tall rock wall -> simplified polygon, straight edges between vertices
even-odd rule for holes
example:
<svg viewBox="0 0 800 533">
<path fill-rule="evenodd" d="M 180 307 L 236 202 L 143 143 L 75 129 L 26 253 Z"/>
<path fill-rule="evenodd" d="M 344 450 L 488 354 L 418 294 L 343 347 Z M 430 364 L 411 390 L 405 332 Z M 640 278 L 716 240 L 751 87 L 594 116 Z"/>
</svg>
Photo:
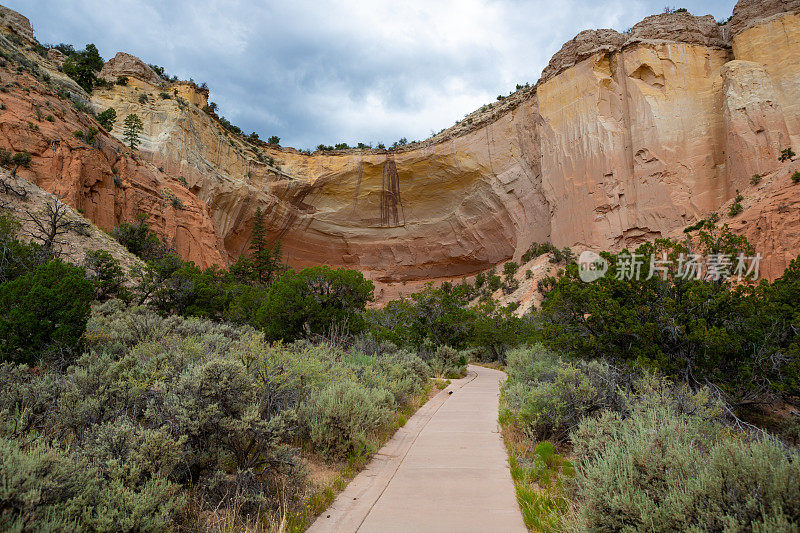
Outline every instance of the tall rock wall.
<svg viewBox="0 0 800 533">
<path fill-rule="evenodd" d="M 268 215 L 273 239 L 282 241 L 288 262 L 298 267 L 322 263 L 361 269 L 379 281 L 399 281 L 465 275 L 522 254 L 531 242 L 548 240 L 559 246 L 618 249 L 671 233 L 716 210 L 750 184 L 750 176 L 775 171 L 780 149 L 800 145 L 800 44 L 800 20 L 792 3 L 759 8 L 741 1 L 729 26 L 720 27 L 712 17 L 677 13 L 649 16 L 624 35 L 610 30 L 585 30 L 556 53 L 535 89 L 522 91 L 490 111 L 478 112 L 432 139 L 393 151 L 353 150 L 307 155 L 269 145 L 251 145 L 227 133 L 197 105 L 177 106 L 173 101 L 151 101 L 143 106 L 131 91 L 101 92 L 94 98 L 99 107 L 113 105 L 122 114 L 135 111 L 146 119 L 148 157 L 168 173 L 186 178 L 192 191 L 210 206 L 227 253 L 234 257 L 247 249 L 253 212 L 260 206 Z"/>
<path fill-rule="evenodd" d="M 75 86 L 74 102 L 59 96 L 58 92 L 70 91 L 54 74 L 48 79 L 24 69 L 18 71 L 8 60 L 0 69 L 0 75 L 5 83 L 0 98 L 2 117 L 0 121 L 0 149 L 13 153 L 26 151 L 32 156 L 30 166 L 18 169 L 17 175 L 35 184 L 65 201 L 102 229 L 109 231 L 122 222 L 134 222 L 139 214 L 147 214 L 153 228 L 184 257 L 204 266 L 227 263 L 229 257 L 219 236 L 209 207 L 180 183 L 140 157 L 136 157 L 120 142 L 111 136 L 90 116 L 76 108 L 86 94 Z M 13 58 L 10 41 L 0 38 L 0 51 Z M 32 62 L 37 56 L 29 51 L 27 57 Z"/>
<path fill-rule="evenodd" d="M 634 42 L 615 51 L 600 51 L 540 85 L 537 92 L 542 121 L 542 166 L 547 197 L 552 209 L 553 243 L 559 246 L 579 245 L 606 248 L 630 245 L 661 235 L 668 229 L 695 219 L 700 214 L 716 207 L 725 199 L 722 135 L 722 118 L 715 108 L 721 84 L 719 71 L 730 53 L 725 49 L 675 42 Z"/>
<path fill-rule="evenodd" d="M 42 174 L 36 182 L 69 189 L 75 204 L 86 205 L 87 216 L 106 226 L 140 211 L 161 211 L 164 183 L 173 184 L 194 208 L 158 214 L 158 229 L 200 264 L 225 263 L 247 250 L 255 209 L 265 211 L 272 240 L 281 240 L 288 263 L 298 267 L 323 263 L 360 269 L 377 281 L 402 283 L 474 273 L 511 258 L 518 259 L 532 242 L 552 241 L 556 246 L 618 249 L 661 236 L 680 234 L 683 227 L 713 212 L 725 213 L 725 206 L 740 190 L 747 197 L 745 214 L 723 221 L 753 238 L 773 277 L 800 248 L 795 221 L 800 220 L 799 190 L 780 188 L 793 163 L 777 164 L 778 153 L 791 145 L 800 153 L 800 0 L 741 0 L 728 24 L 720 26 L 711 18 L 672 12 L 648 17 L 624 34 L 611 30 L 586 30 L 564 45 L 543 72 L 539 83 L 483 108 L 430 139 L 394 150 L 347 150 L 306 154 L 232 134 L 207 107 L 208 92 L 186 82 L 170 83 L 158 79 L 142 60 L 120 53 L 103 68 L 107 76 L 129 75 L 130 85 L 96 89 L 91 98 L 96 111 L 114 107 L 120 120 L 110 135 L 121 138 L 121 121 L 128 113 L 138 113 L 145 125 L 138 165 L 157 170 L 152 183 L 122 197 L 108 186 L 111 175 L 98 178 L 91 187 L 58 184 Z M 752 174 L 769 175 L 769 188 L 751 186 Z"/>
<path fill-rule="evenodd" d="M 722 106 L 725 133 L 726 167 L 731 179 L 731 186 L 735 189 L 744 190 L 749 184 L 749 178 L 754 175 L 765 175 L 777 169 L 781 150 L 792 145 L 784 113 L 774 84 L 762 65 L 749 61 L 736 60 L 728 63 L 723 67 L 722 76 L 724 80 Z"/>
<path fill-rule="evenodd" d="M 763 66 L 774 88 L 778 103 L 783 110 L 790 135 L 796 147 L 800 141 L 800 2 L 786 2 L 786 8 L 793 7 L 795 11 L 774 14 L 748 27 L 733 36 L 732 44 L 735 59 L 753 62 Z"/>
</svg>

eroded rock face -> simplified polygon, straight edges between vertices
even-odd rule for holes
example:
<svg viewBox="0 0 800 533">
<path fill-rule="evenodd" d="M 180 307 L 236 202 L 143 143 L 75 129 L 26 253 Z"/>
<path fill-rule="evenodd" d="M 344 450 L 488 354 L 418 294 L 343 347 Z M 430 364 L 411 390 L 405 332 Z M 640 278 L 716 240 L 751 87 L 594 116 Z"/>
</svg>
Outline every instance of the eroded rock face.
<svg viewBox="0 0 800 533">
<path fill-rule="evenodd" d="M 775 175 L 778 152 L 791 145 L 800 150 L 800 20 L 789 1 L 784 13 L 767 1 L 755 24 L 742 24 L 743 13 L 752 11 L 751 2 L 739 2 L 735 32 L 720 28 L 712 18 L 676 13 L 650 16 L 624 35 L 611 30 L 587 30 L 569 42 L 554 56 L 536 87 L 525 88 L 426 141 L 394 151 L 347 150 L 309 155 L 231 135 L 205 109 L 208 93 L 188 83 L 164 85 L 142 61 L 120 53 L 103 68 L 108 76 L 126 75 L 143 83 L 94 90 L 91 101 L 97 110 L 114 107 L 119 118 L 136 112 L 145 124 L 138 161 L 130 160 L 119 143 L 103 136 L 109 146 L 87 148 L 73 138 L 54 148 L 46 146 L 48 124 L 38 133 L 25 132 L 25 113 L 21 103 L 16 127 L 4 137 L 36 154 L 32 178 L 50 191 L 60 191 L 100 226 L 109 227 L 143 210 L 151 215 L 156 229 L 186 256 L 202 264 L 223 264 L 247 250 L 256 208 L 265 211 L 272 241 L 282 240 L 286 260 L 295 267 L 323 264 L 359 269 L 377 281 L 415 288 L 424 280 L 451 278 L 480 271 L 512 258 L 518 260 L 533 240 L 578 248 L 619 249 L 673 233 L 723 207 L 738 191 L 758 192 L 748 184 L 753 173 Z M 740 226 L 753 235 L 774 276 L 800 243 L 793 234 L 800 212 L 790 200 L 800 195 L 799 188 L 774 193 L 757 216 L 742 220 L 764 219 L 764 224 Z M 773 244 L 757 227 L 774 228 L 787 245 Z M 75 116 L 59 132 L 64 139 L 86 120 Z M 181 98 L 160 99 L 158 92 L 175 93 Z M 386 294 L 400 294 L 403 289 L 384 286 Z"/>
<path fill-rule="evenodd" d="M 414 279 L 473 272 L 513 254 L 519 246 L 549 239 L 549 210 L 541 192 L 538 144 L 531 126 L 539 117 L 532 99 L 487 126 L 448 141 L 391 155 L 374 151 L 308 156 L 290 149 L 260 148 L 262 162 L 242 140 L 221 131 L 217 123 L 197 106 L 185 105 L 174 99 L 151 98 L 142 105 L 135 92 L 119 87 L 95 92 L 93 101 L 98 108 L 114 107 L 120 117 L 135 111 L 146 125 L 142 143 L 142 153 L 167 174 L 186 181 L 188 188 L 211 207 L 218 231 L 230 253 L 235 256 L 247 250 L 254 212 L 258 206 L 264 211 L 274 240 L 281 239 L 289 262 L 297 267 L 323 263 L 367 270 L 377 279 Z M 382 201 L 387 201 L 383 174 L 390 160 L 396 170 L 397 190 L 387 219 L 382 217 Z"/>
<path fill-rule="evenodd" d="M 723 112 L 726 136 L 726 167 L 728 180 L 733 190 L 746 189 L 753 174 L 764 175 L 777 169 L 779 165 L 778 159 L 782 150 L 791 144 L 784 114 L 778 100 L 776 91 L 764 67 L 754 62 L 737 60 L 727 63 L 722 70 L 722 76 L 724 81 Z"/>
<path fill-rule="evenodd" d="M 743 199 L 741 203 L 744 211 L 732 217 L 728 214 L 733 199 L 720 206 L 717 212 L 721 215 L 719 224 L 726 224 L 736 233 L 744 235 L 762 257 L 759 270 L 759 277 L 763 279 L 774 279 L 781 276 L 792 260 L 798 257 L 800 250 L 800 185 L 795 185 L 791 177 L 798 167 L 797 161 L 788 161 L 781 164 L 771 172 L 761 176 L 761 181 L 755 185 L 749 182 L 740 189 Z M 677 241 L 685 238 L 681 228 L 676 228 L 667 235 Z"/>
<path fill-rule="evenodd" d="M 544 124 L 542 131 L 542 168 L 545 189 L 552 214 L 552 242 L 560 247 L 579 244 L 586 247 L 611 248 L 635 244 L 661 235 L 669 228 L 681 225 L 719 204 L 725 198 L 720 186 L 720 165 L 724 160 L 721 148 L 715 145 L 715 134 L 721 134 L 721 120 L 714 111 L 714 89 L 719 70 L 728 58 L 725 51 L 681 43 L 630 46 L 615 54 L 601 52 L 541 85 L 538 91 L 539 108 Z M 685 114 L 694 118 L 690 121 L 679 119 Z"/>
<path fill-rule="evenodd" d="M 797 14 L 800 10 L 800 0 L 739 0 L 734 7 L 732 15 L 728 25 L 732 35 L 736 35 L 749 28 L 761 24 L 767 20 L 788 13 L 793 13 Z"/>
<path fill-rule="evenodd" d="M 751 26 L 735 34 L 732 41 L 734 55 L 736 59 L 754 62 L 763 66 L 775 90 L 778 102 L 782 108 L 793 145 L 797 147 L 800 142 L 800 51 L 800 14 L 795 10 L 761 19 L 760 23 Z M 799 4 L 796 2 L 783 3 L 788 9 Z M 774 6 L 768 2 L 767 7 Z"/>
<path fill-rule="evenodd" d="M 627 43 L 659 40 L 694 44 L 706 46 L 727 47 L 728 43 L 724 39 L 722 31 L 713 16 L 707 15 L 700 17 L 694 16 L 687 12 L 675 12 L 653 15 L 647 17 L 632 27 Z"/>
<path fill-rule="evenodd" d="M 16 81 L 19 85 L 12 84 L 2 98 L 5 108 L 0 126 L 0 148 L 14 152 L 29 152 L 32 156 L 30 168 L 19 168 L 17 174 L 60 198 L 107 232 L 121 222 L 133 222 L 140 213 L 146 214 L 155 231 L 182 256 L 203 266 L 226 264 L 229 259 L 206 204 L 184 186 L 141 159 L 134 160 L 122 143 L 106 134 L 95 121 L 59 99 L 37 80 L 26 73 L 20 74 L 3 69 L 3 80 Z M 87 143 L 73 135 L 77 131 L 86 132 L 92 127 L 99 129 L 95 141 Z M 53 121 L 38 119 L 34 109 L 46 110 L 53 115 Z"/>
<path fill-rule="evenodd" d="M 53 48 L 47 50 L 47 59 L 51 61 L 58 66 L 63 65 L 65 59 L 64 54 L 57 49 Z"/>
<path fill-rule="evenodd" d="M 0 5 L 0 27 L 4 27 L 25 40 L 26 42 L 31 43 L 35 42 L 33 29 L 28 18 L 19 13 L 4 6 Z"/>
<path fill-rule="evenodd" d="M 163 79 L 155 73 L 151 67 L 135 56 L 122 52 L 118 52 L 115 56 L 104 64 L 100 72 L 100 77 L 111 80 L 116 80 L 117 77 L 124 76 L 142 81 L 154 86 L 159 86 L 163 83 Z"/>
<path fill-rule="evenodd" d="M 793 183 L 791 176 L 797 169 L 797 163 L 793 162 L 781 166 L 770 175 L 765 176 L 760 184 L 744 189 L 743 211 L 733 219 L 726 220 L 734 231 L 747 237 L 749 241 L 763 257 L 760 270 L 760 278 L 773 279 L 779 277 L 800 252 L 800 186 Z M 730 206 L 726 205 L 723 210 Z"/>
<path fill-rule="evenodd" d="M 168 174 L 185 178 L 191 190 L 209 205 L 227 252 L 234 257 L 247 249 L 254 210 L 259 206 L 267 213 L 273 239 L 282 239 L 288 262 L 299 267 L 322 263 L 361 269 L 377 280 L 388 282 L 456 276 L 481 270 L 507 259 L 519 257 L 532 241 L 550 241 L 559 246 L 617 249 L 671 233 L 714 211 L 747 185 L 752 174 L 771 171 L 779 145 L 789 142 L 790 114 L 779 101 L 782 87 L 769 72 L 779 67 L 782 78 L 800 71 L 794 64 L 799 52 L 790 45 L 759 62 L 730 61 L 735 57 L 714 18 L 675 13 L 647 17 L 626 35 L 610 30 L 583 31 L 554 56 L 537 87 L 509 98 L 511 104 L 483 114 L 474 125 L 459 125 L 430 140 L 391 154 L 368 150 L 304 155 L 290 149 L 254 148 L 224 133 L 197 105 L 178 109 L 173 101 L 141 103 L 123 88 L 94 96 L 98 107 L 114 106 L 121 115 L 135 111 L 145 119 L 147 156 Z M 258 156 L 275 159 L 274 166 L 258 160 Z M 740 34 L 734 47 L 747 47 Z"/>
<path fill-rule="evenodd" d="M 534 101 L 529 101 L 496 122 L 450 141 L 392 156 L 385 154 L 352 154 L 345 156 L 313 157 L 280 154 L 287 168 L 298 175 L 319 176 L 311 181 L 313 190 L 304 197 L 297 221 L 283 234 L 289 260 L 304 265 L 330 261 L 329 257 L 342 257 L 340 265 L 369 271 L 380 280 L 403 280 L 471 273 L 509 257 L 535 240 L 544 241 L 550 237 L 550 209 L 542 192 L 539 147 L 533 127 L 539 117 Z M 396 168 L 398 193 L 396 205 L 392 202 L 389 171 Z"/>
<path fill-rule="evenodd" d="M 615 52 L 625 43 L 625 36 L 612 29 L 601 29 L 599 30 L 585 30 L 581 32 L 574 38 L 566 43 L 562 47 L 551 59 L 547 67 L 543 70 L 540 83 L 547 81 L 562 72 L 599 52 Z"/>
</svg>

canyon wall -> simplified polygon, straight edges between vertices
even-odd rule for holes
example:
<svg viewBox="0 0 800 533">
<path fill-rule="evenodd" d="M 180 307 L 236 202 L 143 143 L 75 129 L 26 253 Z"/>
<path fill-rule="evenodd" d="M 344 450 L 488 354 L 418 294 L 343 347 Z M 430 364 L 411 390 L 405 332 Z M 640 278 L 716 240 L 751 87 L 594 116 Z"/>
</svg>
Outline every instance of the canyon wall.
<svg viewBox="0 0 800 533">
<path fill-rule="evenodd" d="M 33 183 L 67 203 L 102 229 L 109 231 L 122 222 L 133 222 L 141 212 L 147 214 L 153 229 L 182 256 L 193 259 L 202 264 L 225 264 L 229 259 L 208 206 L 179 181 L 130 151 L 125 145 L 105 131 L 93 117 L 82 111 L 90 96 L 46 62 L 37 64 L 35 52 L 18 48 L 0 31 L 0 52 L 6 59 L 0 67 L 0 149 L 11 153 L 26 152 L 32 156 L 30 166 L 17 169 L 17 176 Z"/>
<path fill-rule="evenodd" d="M 137 196 L 119 198 L 111 175 L 88 179 L 84 168 L 70 171 L 83 176 L 67 187 L 75 204 L 87 204 L 85 215 L 106 228 L 141 211 L 151 214 L 166 238 L 180 243 L 184 255 L 203 265 L 229 261 L 247 250 L 255 209 L 265 211 L 273 241 L 281 240 L 288 264 L 299 267 L 322 263 L 359 269 L 375 280 L 387 283 L 462 276 L 522 255 L 531 242 L 550 241 L 558 247 L 618 249 L 661 236 L 680 234 L 683 227 L 716 211 L 738 231 L 748 234 L 764 257 L 765 272 L 774 278 L 800 250 L 800 186 L 791 188 L 792 162 L 778 163 L 780 151 L 791 146 L 800 153 L 800 0 L 741 0 L 727 24 L 681 12 L 650 16 L 623 34 L 610 30 L 584 30 L 555 54 L 538 83 L 475 112 L 430 139 L 393 150 L 343 150 L 308 154 L 232 134 L 207 106 L 208 92 L 190 83 L 163 81 L 139 59 L 120 53 L 103 67 L 102 76 L 110 80 L 125 74 L 132 80 L 128 85 L 94 90 L 90 102 L 98 112 L 112 106 L 120 119 L 110 135 L 121 138 L 121 120 L 129 113 L 139 114 L 145 125 L 138 165 L 147 167 L 154 185 L 137 188 Z M 163 212 L 163 181 L 185 196 L 190 209 Z M 746 196 L 746 212 L 730 220 L 723 208 L 740 191 Z M 33 177 L 44 188 L 59 188 L 43 171 Z M 752 174 L 771 176 L 768 187 L 750 185 Z"/>
</svg>

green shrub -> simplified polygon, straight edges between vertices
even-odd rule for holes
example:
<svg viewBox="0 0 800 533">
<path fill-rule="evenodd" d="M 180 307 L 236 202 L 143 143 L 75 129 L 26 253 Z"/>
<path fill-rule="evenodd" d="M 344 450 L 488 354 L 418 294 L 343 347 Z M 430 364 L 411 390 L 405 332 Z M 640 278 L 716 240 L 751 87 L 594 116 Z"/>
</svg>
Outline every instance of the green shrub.
<svg viewBox="0 0 800 533">
<path fill-rule="evenodd" d="M 796 184 L 800 183 L 800 171 L 795 171 L 792 175 L 791 177 L 794 184 Z"/>
<path fill-rule="evenodd" d="M 30 153 L 26 152 L 17 152 L 12 155 L 9 151 L 2 150 L 0 153 L 0 165 L 7 167 L 11 167 L 11 175 L 14 176 L 20 167 L 29 168 L 32 159 Z"/>
<path fill-rule="evenodd" d="M 501 287 L 504 294 L 508 295 L 513 293 L 519 289 L 520 284 L 518 280 L 512 277 L 504 279 Z"/>
<path fill-rule="evenodd" d="M 523 254 L 522 259 L 523 262 L 526 263 L 537 257 L 538 257 L 546 253 L 551 253 L 557 250 L 551 243 L 543 243 L 541 244 L 533 242 L 529 247 L 527 251 Z"/>
<path fill-rule="evenodd" d="M 602 407 L 601 392 L 582 370 L 572 365 L 565 365 L 560 367 L 550 382 L 542 382 L 530 388 L 522 385 L 513 385 L 505 389 L 508 405 L 514 409 L 516 420 L 520 427 L 534 439 L 549 438 L 563 443 L 570 431 L 581 419 Z"/>
<path fill-rule="evenodd" d="M 448 365 L 457 365 L 459 360 L 459 355 L 458 351 L 446 345 L 442 345 L 437 347 L 435 352 L 434 357 L 442 361 Z"/>
<path fill-rule="evenodd" d="M 562 262 L 571 263 L 574 258 L 570 248 L 566 247 L 559 249 L 547 241 L 546 243 L 532 243 L 527 251 L 522 255 L 522 261 L 526 263 L 537 257 L 547 253 L 552 254 L 550 261 L 551 263 L 556 264 Z"/>
<path fill-rule="evenodd" d="M 124 285 L 124 274 L 118 260 L 105 250 L 98 250 L 94 251 L 87 251 L 85 255 L 84 265 L 88 273 L 95 282 L 95 298 L 102 301 L 114 296 L 125 299 L 129 296 L 127 290 Z"/>
<path fill-rule="evenodd" d="M 104 530 L 127 531 L 159 531 L 169 528 L 187 501 L 179 486 L 159 476 L 126 477 L 131 464 L 126 462 L 121 465 L 117 459 L 108 462 L 98 461 L 89 453 L 75 452 L 71 454 L 35 441 L 29 447 L 22 447 L 19 443 L 0 438 L 0 501 L 3 511 L 0 515 L 0 528 L 6 531 L 31 530 Z M 144 461 L 144 456 L 129 459 Z"/>
<path fill-rule="evenodd" d="M 255 380 L 239 360 L 211 356 L 206 361 L 188 365 L 174 381 L 156 382 L 153 387 L 157 400 L 147 408 L 146 417 L 159 427 L 169 427 L 172 433 L 186 438 L 186 453 L 182 459 L 190 471 L 211 466 L 222 471 L 228 470 L 225 465 L 233 463 L 237 474 L 274 465 L 274 470 L 279 471 L 282 465 L 293 467 L 296 462 L 293 451 L 282 443 L 288 440 L 294 424 L 294 412 L 282 400 L 286 399 L 275 393 L 257 397 L 259 386 L 270 385 L 269 376 L 263 376 Z"/>
<path fill-rule="evenodd" d="M 507 366 L 509 378 L 503 388 L 504 405 L 509 409 L 515 424 L 533 440 L 554 440 L 559 443 L 567 440 L 570 431 L 584 418 L 593 415 L 603 409 L 622 410 L 624 399 L 619 388 L 625 385 L 625 378 L 611 366 L 599 361 L 569 363 L 561 361 L 557 356 L 540 345 L 528 348 L 519 348 L 508 353 Z"/>
<path fill-rule="evenodd" d="M 163 464 L 160 474 L 183 484 L 193 483 L 195 495 L 207 506 L 236 505 L 246 514 L 277 506 L 276 491 L 283 485 L 289 498 L 302 482 L 302 470 L 292 443 L 297 427 L 294 411 L 302 386 L 308 386 L 310 372 L 298 363 L 304 358 L 297 351 L 267 348 L 262 335 L 245 326 L 238 328 L 209 321 L 172 316 L 163 318 L 146 307 L 127 308 L 113 300 L 97 306 L 87 332 L 87 343 L 92 349 L 69 368 L 63 385 L 55 390 L 58 399 L 45 403 L 59 406 L 44 425 L 50 431 L 99 442 L 114 442 L 117 429 L 99 433 L 98 427 L 117 422 L 122 412 L 141 428 L 162 428 L 163 434 L 150 436 L 147 447 L 136 443 L 135 437 L 120 438 L 111 455 L 119 461 L 136 451 L 153 455 L 141 464 Z M 130 449 L 120 446 L 124 440 L 132 442 Z M 335 362 L 331 359 L 323 363 L 328 369 Z M 14 393 L 15 398 L 26 398 L 26 394 Z M 138 471 L 124 474 L 134 478 Z M 5 381 L 0 370 L 0 384 Z"/>
<path fill-rule="evenodd" d="M 746 441 L 726 436 L 719 426 L 707 424 L 702 418 L 674 413 L 672 409 L 663 406 L 643 409 L 624 420 L 614 413 L 582 423 L 573 436 L 573 442 L 580 442 L 585 435 L 595 436 L 596 446 L 576 448 L 577 482 L 581 524 L 577 529 L 632 530 L 684 530 L 789 531 L 800 527 L 800 455 L 766 440 Z"/>
<path fill-rule="evenodd" d="M 580 279 L 577 265 L 571 264 L 545 294 L 537 319 L 547 345 L 568 355 L 587 359 L 601 357 L 616 365 L 657 370 L 669 377 L 713 383 L 734 402 L 774 393 L 783 394 L 798 382 L 797 331 L 789 325 L 795 316 L 786 305 L 798 294 L 800 261 L 793 261 L 778 281 L 752 284 L 743 276 L 743 283 L 681 278 L 675 275 L 679 254 L 687 251 L 683 244 L 663 240 L 640 246 L 635 252 L 644 258 L 665 253 L 674 261 L 665 281 L 657 274 L 648 279 L 645 272 L 637 279 L 621 279 L 611 274 L 588 284 Z M 694 238 L 694 253 L 755 256 L 748 242 L 725 227 L 709 229 L 706 225 Z M 617 271 L 623 254 L 603 254 L 609 262 L 609 272 Z"/>
<path fill-rule="evenodd" d="M 511 261 L 506 263 L 505 262 L 503 269 L 505 277 L 510 277 L 514 275 L 518 270 L 519 266 L 516 262 Z"/>
<path fill-rule="evenodd" d="M 290 341 L 299 338 L 305 333 L 326 334 L 337 328 L 358 333 L 364 326 L 362 313 L 368 302 L 373 300 L 374 284 L 357 271 L 318 266 L 304 269 L 298 272 L 289 270 L 270 285 L 264 304 L 257 311 L 256 321 L 264 330 L 269 339 Z"/>
<path fill-rule="evenodd" d="M 794 151 L 793 151 L 791 147 L 781 150 L 781 154 L 779 157 L 779 161 L 783 162 L 785 161 L 792 160 L 795 156 L 796 155 Z"/>
<path fill-rule="evenodd" d="M 737 190 L 737 194 L 735 198 L 733 203 L 729 209 L 729 216 L 733 217 L 737 215 L 743 211 L 743 207 L 741 203 L 744 198 Z"/>
<path fill-rule="evenodd" d="M 466 369 L 467 359 L 465 355 L 454 349 L 446 345 L 439 345 L 426 359 L 433 375 L 438 378 L 445 379 L 454 379 L 462 377 L 466 374 Z"/>
<path fill-rule="evenodd" d="M 567 362 L 540 345 L 509 351 L 507 370 L 509 378 L 503 387 L 503 405 L 508 411 L 505 415 L 533 440 L 551 439 L 558 443 L 564 443 L 580 422 L 603 414 L 612 413 L 627 417 L 630 413 L 658 406 L 667 407 L 677 414 L 690 415 L 711 423 L 723 422 L 723 409 L 718 399 L 706 387 L 694 392 L 683 383 L 676 384 L 656 374 L 645 372 L 624 372 L 600 360 Z M 577 451 L 594 445 L 595 437 L 590 434 L 572 442 Z"/>
<path fill-rule="evenodd" d="M 493 268 L 488 271 L 486 281 L 487 286 L 489 290 L 493 292 L 500 288 L 502 284 L 502 278 L 496 274 L 495 268 Z"/>
<path fill-rule="evenodd" d="M 405 350 L 398 350 L 382 355 L 382 359 L 388 363 L 390 378 L 403 379 L 401 378 L 411 377 L 416 384 L 421 385 L 427 381 L 431 374 L 430 368 L 425 361 L 415 354 Z"/>
<path fill-rule="evenodd" d="M 44 356 L 70 357 L 79 346 L 89 315 L 94 290 L 92 282 L 86 279 L 84 270 L 54 259 L 13 280 L 0 284 L 0 359 L 18 362 L 33 362 Z"/>
<path fill-rule="evenodd" d="M 356 383 L 348 382 L 337 382 L 324 389 L 313 394 L 302 404 L 298 407 L 298 416 L 304 431 L 317 450 L 332 458 L 343 458 L 351 454 L 361 454 L 375 450 L 369 434 L 389 422 L 391 415 L 392 398 L 387 391 L 379 389 L 368 389 Z"/>
<path fill-rule="evenodd" d="M 32 269 L 38 263 L 42 256 L 40 246 L 34 243 L 25 243 L 18 240 L 17 236 L 21 227 L 18 221 L 9 213 L 0 210 L 0 284 L 16 278 Z"/>
<path fill-rule="evenodd" d="M 110 300 L 104 303 L 95 305 L 92 311 L 92 316 L 87 326 L 87 338 L 90 347 L 109 349 L 114 349 L 116 353 L 121 354 L 141 342 L 174 337 L 183 338 L 200 337 L 210 354 L 223 353 L 232 349 L 232 343 L 244 342 L 256 333 L 252 328 L 245 326 L 238 326 L 197 318 L 187 318 L 176 316 L 163 317 L 148 306 L 138 306 L 126 307 L 120 300 Z"/>
<path fill-rule="evenodd" d="M 140 213 L 135 223 L 122 223 L 115 227 L 112 232 L 112 236 L 130 252 L 143 259 L 148 260 L 157 258 L 162 252 L 164 247 L 160 240 L 150 228 L 146 215 Z"/>
</svg>

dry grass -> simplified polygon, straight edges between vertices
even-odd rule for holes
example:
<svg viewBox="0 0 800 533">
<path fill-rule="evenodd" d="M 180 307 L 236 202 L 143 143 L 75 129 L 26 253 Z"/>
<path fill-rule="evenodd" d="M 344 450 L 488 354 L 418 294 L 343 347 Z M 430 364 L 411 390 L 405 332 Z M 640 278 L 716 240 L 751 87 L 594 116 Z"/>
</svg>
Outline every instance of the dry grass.
<svg viewBox="0 0 800 533">
<path fill-rule="evenodd" d="M 433 377 L 435 378 L 431 378 L 431 382 L 434 386 L 430 388 L 430 391 L 428 399 L 429 399 L 436 395 L 440 391 L 447 387 L 452 382 L 448 379 L 444 378 Z"/>
<path fill-rule="evenodd" d="M 500 418 L 501 430 L 508 453 L 510 472 L 515 485 L 518 504 L 525 524 L 530 531 L 545 532 L 557 532 L 564 531 L 567 524 L 576 511 L 576 506 L 568 497 L 563 483 L 574 476 L 574 469 L 569 460 L 557 453 L 549 442 L 535 443 L 501 414 Z"/>
</svg>

